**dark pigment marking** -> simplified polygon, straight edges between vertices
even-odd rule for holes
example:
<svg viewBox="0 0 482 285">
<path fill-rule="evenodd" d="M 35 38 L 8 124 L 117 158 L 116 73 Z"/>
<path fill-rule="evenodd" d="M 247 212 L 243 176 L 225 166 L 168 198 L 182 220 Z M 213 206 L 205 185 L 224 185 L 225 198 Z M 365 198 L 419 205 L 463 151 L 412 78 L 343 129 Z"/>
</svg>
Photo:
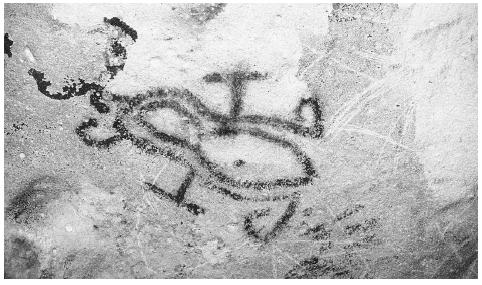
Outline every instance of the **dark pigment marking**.
<svg viewBox="0 0 482 285">
<path fill-rule="evenodd" d="M 281 231 L 287 224 L 294 214 L 299 204 L 300 196 L 297 192 L 292 194 L 291 200 L 282 216 L 278 219 L 273 227 L 263 236 L 259 234 L 261 230 L 257 230 L 254 228 L 253 221 L 262 217 L 269 215 L 271 209 L 256 210 L 246 216 L 244 222 L 244 229 L 248 235 L 262 242 L 267 243 L 278 235 Z"/>
<path fill-rule="evenodd" d="M 12 126 L 13 127 L 15 131 L 21 130 L 24 128 L 22 127 L 28 126 L 24 123 L 21 123 L 17 125 L 17 124 L 14 123 Z"/>
<path fill-rule="evenodd" d="M 119 56 L 125 59 L 127 55 L 126 50 L 118 41 L 113 41 L 112 45 L 111 46 L 112 53 L 116 56 Z"/>
<path fill-rule="evenodd" d="M 322 126 L 321 109 L 316 99 L 302 99 L 295 113 L 297 120 L 288 120 L 260 115 L 248 116 L 241 116 L 246 86 L 249 81 L 266 79 L 267 73 L 236 71 L 228 74 L 212 73 L 204 77 L 205 82 L 226 84 L 230 87 L 231 95 L 230 113 L 226 115 L 210 109 L 196 96 L 186 89 L 168 88 L 161 88 L 131 97 L 104 93 L 104 86 L 96 83 L 88 83 L 81 79 L 78 84 L 74 83 L 63 87 L 61 92 L 51 94 L 47 89 L 51 85 L 42 72 L 32 69 L 28 73 L 36 80 L 39 91 L 47 97 L 58 100 L 62 100 L 85 95 L 90 92 L 90 102 L 100 114 L 112 111 L 103 100 L 103 96 L 108 95 L 115 109 L 115 117 L 112 127 L 116 134 L 106 139 L 97 139 L 91 135 L 91 129 L 98 127 L 97 119 L 91 118 L 83 122 L 76 128 L 76 133 L 86 145 L 102 149 L 107 149 L 124 140 L 129 141 L 146 154 L 165 157 L 188 168 L 189 173 L 175 195 L 165 191 L 157 186 L 146 182 L 148 189 L 160 197 L 173 201 L 177 206 L 185 208 L 194 215 L 204 214 L 205 210 L 199 206 L 185 201 L 185 195 L 195 177 L 199 177 L 205 186 L 237 201 L 274 201 L 289 200 L 288 205 L 282 216 L 278 219 L 266 235 L 262 236 L 254 229 L 253 220 L 259 218 L 260 213 L 252 213 L 245 217 L 245 229 L 249 236 L 267 242 L 275 237 L 284 228 L 295 213 L 299 204 L 300 196 L 298 192 L 289 194 L 263 195 L 263 191 L 278 188 L 294 188 L 310 184 L 317 175 L 310 158 L 300 147 L 288 140 L 261 130 L 260 126 L 269 127 L 299 135 L 314 138 L 321 138 L 323 130 Z M 218 164 L 211 160 L 201 147 L 200 143 L 193 143 L 186 138 L 160 131 L 146 119 L 147 113 L 163 109 L 168 109 L 187 119 L 188 123 L 200 130 L 204 122 L 214 123 L 215 127 L 206 133 L 213 137 L 233 136 L 243 134 L 259 139 L 290 151 L 302 168 L 304 174 L 298 177 L 263 180 L 240 180 L 225 173 Z M 105 23 L 119 28 L 134 41 L 137 39 L 137 32 L 119 19 L 115 17 L 111 19 L 104 18 Z M 311 108 L 315 116 L 315 121 L 309 128 L 299 123 L 300 113 L 305 106 Z M 119 41 L 113 40 L 108 50 L 111 55 L 125 60 L 127 56 L 125 48 Z M 105 65 L 112 78 L 124 67 L 123 63 L 117 66 Z M 234 163 L 236 167 L 242 167 L 246 162 L 239 160 Z M 142 135 L 138 135 L 132 125 L 145 131 Z"/>
<path fill-rule="evenodd" d="M 256 210 L 252 212 L 252 213 L 245 217 L 244 224 L 244 229 L 247 233 L 249 235 L 257 239 L 262 239 L 262 238 L 259 233 L 260 233 L 260 230 L 256 230 L 253 225 L 253 219 L 258 219 L 262 217 L 268 216 L 271 209 L 265 209 L 261 210 Z"/>
<path fill-rule="evenodd" d="M 7 135 L 11 135 L 17 132 L 18 131 L 24 130 L 23 129 L 24 127 L 28 127 L 28 125 L 22 122 L 23 123 L 14 124 L 16 123 L 12 124 L 12 129 L 11 133 L 10 131 L 5 131 L 6 136 Z"/>
<path fill-rule="evenodd" d="M 59 100 L 64 100 L 79 96 L 83 96 L 90 92 L 90 102 L 93 107 L 100 113 L 105 113 L 109 112 L 109 107 L 105 103 L 101 102 L 102 94 L 104 87 L 96 83 L 86 83 L 83 79 L 79 79 L 79 83 L 72 82 L 71 84 L 62 87 L 62 92 L 50 93 L 47 89 L 51 84 L 49 81 L 45 80 L 44 73 L 38 71 L 32 68 L 27 72 L 35 79 L 39 91 L 46 96 L 52 99 Z"/>
<path fill-rule="evenodd" d="M 303 260 L 300 264 L 296 266 L 288 272 L 285 276 L 285 278 L 290 279 L 310 279 L 319 277 L 340 278 L 348 278 L 352 277 L 350 273 L 349 266 L 342 263 L 341 264 L 332 260 L 321 259 L 315 256 Z"/>
<path fill-rule="evenodd" d="M 185 202 L 185 193 L 195 177 L 194 171 L 190 171 L 187 175 L 184 181 L 179 188 L 176 195 L 170 194 L 172 193 L 167 192 L 153 184 L 149 183 L 146 183 L 149 187 L 151 191 L 160 196 L 171 200 L 175 201 L 177 205 L 182 207 L 186 207 L 188 211 L 195 215 L 204 214 L 206 210 L 195 204 Z"/>
<path fill-rule="evenodd" d="M 9 39 L 9 35 L 10 34 L 6 33 L 4 35 L 4 53 L 8 55 L 8 57 L 12 57 L 11 48 L 12 44 L 13 46 L 13 41 Z"/>
<path fill-rule="evenodd" d="M 90 104 L 100 113 L 107 113 L 111 110 L 103 100 L 102 96 L 104 92 L 104 86 L 94 82 L 89 83 L 82 79 L 78 79 L 78 84 L 72 81 L 66 85 L 62 87 L 62 92 L 51 93 L 46 89 L 52 84 L 45 78 L 45 74 L 32 68 L 28 72 L 36 81 L 38 90 L 47 97 L 58 100 L 64 100 L 79 96 L 83 96 L 90 92 Z M 131 37 L 134 42 L 137 38 L 137 32 L 119 19 L 115 17 L 111 19 L 104 18 L 105 23 L 118 27 L 127 35 Z M 109 48 L 109 52 L 115 56 L 125 59 L 127 56 L 125 47 L 120 44 L 118 40 L 113 40 L 111 45 Z M 124 68 L 124 63 L 114 66 L 106 63 L 106 69 L 112 80 L 118 72 Z"/>
<path fill-rule="evenodd" d="M 313 213 L 313 208 L 311 207 L 309 207 L 305 209 L 302 212 L 303 216 L 308 217 L 312 215 Z"/>
<path fill-rule="evenodd" d="M 291 269 L 285 277 L 288 278 L 334 278 L 342 276 L 346 274 L 346 278 L 359 278 L 359 273 L 363 274 L 364 270 L 356 260 L 354 252 L 360 250 L 369 249 L 382 244 L 384 242 L 377 235 L 376 229 L 379 227 L 379 219 L 375 218 L 368 219 L 361 223 L 354 223 L 347 225 L 336 225 L 343 223 L 366 207 L 358 203 L 336 215 L 333 219 L 329 219 L 325 222 L 311 226 L 306 230 L 300 234 L 300 237 L 307 237 L 312 240 L 320 241 L 322 242 L 318 249 L 318 254 L 305 259 Z M 341 247 L 334 247 L 337 239 L 345 239 L 350 242 L 344 243 Z M 305 217 L 309 217 L 313 212 L 313 208 L 309 207 L 302 211 Z M 338 231 L 333 228 L 335 227 L 341 229 L 341 236 L 337 236 Z M 325 264 L 337 265 L 329 269 Z M 299 225 L 304 226 L 308 224 L 305 220 Z M 355 274 L 355 270 L 360 272 Z M 342 254 L 339 253 L 342 249 Z"/>
<path fill-rule="evenodd" d="M 299 205 L 300 196 L 296 191 L 293 195 L 292 199 L 289 203 L 288 206 L 283 215 L 276 223 L 272 230 L 263 238 L 266 243 L 277 236 L 288 223 L 291 218 L 295 213 L 296 210 Z"/>
<path fill-rule="evenodd" d="M 340 221 L 345 219 L 360 211 L 360 210 L 364 208 L 364 206 L 359 204 L 357 204 L 351 209 L 347 209 L 343 212 L 342 213 L 337 215 L 335 219 L 335 221 Z"/>
<path fill-rule="evenodd" d="M 295 112 L 298 120 L 302 121 L 302 114 L 301 116 L 302 111 L 305 106 L 309 106 L 313 112 L 314 118 L 314 122 L 312 127 L 304 130 L 306 133 L 302 135 L 308 135 L 314 138 L 321 138 L 323 134 L 324 129 L 323 125 L 323 121 L 321 107 L 318 101 L 314 98 L 302 98 Z"/>
<path fill-rule="evenodd" d="M 210 160 L 198 145 L 194 145 L 184 139 L 168 134 L 159 131 L 143 119 L 143 112 L 156 110 L 156 108 L 167 108 L 172 109 L 184 116 L 188 117 L 193 124 L 198 124 L 199 120 L 192 114 L 186 114 L 187 109 L 173 101 L 164 100 L 169 94 L 179 97 L 182 93 L 172 90 L 158 90 L 158 91 L 140 95 L 133 98 L 119 98 L 114 96 L 113 100 L 123 101 L 125 107 L 120 109 L 118 115 L 113 124 L 117 134 L 105 140 L 95 140 L 89 136 L 89 129 L 97 126 L 97 122 L 94 118 L 83 123 L 77 129 L 77 133 L 87 145 L 103 148 L 107 148 L 124 139 L 129 140 L 136 146 L 148 154 L 161 155 L 178 162 L 190 168 L 199 176 L 204 177 L 205 180 L 212 181 L 211 186 L 217 185 L 215 189 L 219 192 L 229 196 L 235 200 L 262 201 L 257 199 L 229 191 L 222 184 L 237 188 L 249 188 L 257 190 L 261 190 L 278 187 L 294 187 L 305 185 L 310 182 L 315 173 L 311 162 L 307 156 L 291 143 L 263 132 L 250 129 L 245 130 L 240 128 L 236 131 L 258 137 L 291 150 L 297 157 L 304 169 L 306 176 L 289 179 L 278 179 L 270 181 L 239 181 L 218 170 L 216 164 Z M 124 122 L 134 119 L 136 123 L 148 130 L 153 137 L 175 147 L 190 151 L 194 156 L 190 160 L 183 155 L 177 153 L 174 148 L 167 147 L 163 148 L 158 146 L 149 139 L 138 137 L 129 132 Z M 278 195 L 264 200 L 273 201 L 285 199 L 290 199 L 290 195 Z M 149 97 L 154 98 L 159 96 L 163 99 L 140 106 L 142 102 L 146 101 Z M 168 195 L 162 195 L 163 191 L 156 190 L 156 193 L 177 202 L 178 200 Z M 140 115 L 136 116 L 132 114 L 135 109 L 139 110 Z M 286 223 L 282 222 L 273 233 L 277 233 L 279 228 Z M 201 173 L 209 171 L 207 177 Z M 290 215 L 284 216 L 289 219 Z"/>
<path fill-rule="evenodd" d="M 329 230 L 325 228 L 325 224 L 321 223 L 313 227 L 308 228 L 302 235 L 303 236 L 307 236 L 315 240 L 326 240 L 330 238 L 331 230 Z"/>
<path fill-rule="evenodd" d="M 241 166 L 245 165 L 246 162 L 243 160 L 239 159 L 235 161 L 234 162 L 234 166 L 237 167 L 243 167 Z"/>
<path fill-rule="evenodd" d="M 357 204 L 352 207 L 345 210 L 326 223 L 320 223 L 314 226 L 309 227 L 305 232 L 300 235 L 309 237 L 315 240 L 329 240 L 332 232 L 331 227 L 342 222 L 365 208 L 362 204 Z M 376 235 L 370 232 L 379 226 L 379 219 L 375 218 L 367 219 L 362 223 L 356 223 L 342 226 L 343 232 L 344 235 L 348 236 L 359 235 L 361 242 L 355 242 L 347 247 L 358 247 L 364 244 L 373 244 L 377 242 Z M 304 216 L 310 216 L 313 210 L 311 207 L 303 210 Z M 308 225 L 305 221 L 300 224 L 303 225 Z"/>
<path fill-rule="evenodd" d="M 40 274 L 39 280 L 40 279 L 53 279 L 55 278 L 55 274 L 49 269 L 43 269 Z"/>
<path fill-rule="evenodd" d="M 270 189 L 280 187 L 296 187 L 308 184 L 317 175 L 310 159 L 299 147 L 288 141 L 255 128 L 245 128 L 234 126 L 236 133 L 250 135 L 290 150 L 295 156 L 302 167 L 305 176 L 291 178 L 282 178 L 265 181 L 239 180 L 229 176 L 219 169 L 218 165 L 210 160 L 198 144 L 193 144 L 186 139 L 180 138 L 173 135 L 161 132 L 143 118 L 145 112 L 164 108 L 168 108 L 175 111 L 181 115 L 189 118 L 196 125 L 201 120 L 188 111 L 175 101 L 167 101 L 166 97 L 171 96 L 175 98 L 181 97 L 188 93 L 172 89 L 170 90 L 159 90 L 131 98 L 113 96 L 113 101 L 123 101 L 124 107 L 118 112 L 118 116 L 115 120 L 113 126 L 117 134 L 106 140 L 95 140 L 89 136 L 88 129 L 97 126 L 96 120 L 92 119 L 81 124 L 77 129 L 77 133 L 87 145 L 103 148 L 109 147 L 123 139 L 128 140 L 141 149 L 150 154 L 159 154 L 181 163 L 190 168 L 197 169 L 201 168 L 209 172 L 209 180 L 213 179 L 221 184 L 237 188 L 248 188 L 258 190 Z M 137 124 L 147 129 L 153 137 L 174 147 L 173 149 L 159 147 L 154 143 L 147 139 L 135 136 L 129 132 L 124 122 L 132 119 Z M 189 159 L 180 154 L 174 155 L 176 146 L 189 151 L 194 157 L 194 161 L 188 163 Z M 159 96 L 162 100 L 151 102 L 143 106 L 142 102 Z M 139 111 L 138 115 L 131 114 L 135 111 Z M 185 104 L 189 104 L 191 100 L 186 100 Z M 203 172 L 200 169 L 197 173 Z"/>
<path fill-rule="evenodd" d="M 110 38 L 110 44 L 107 54 L 112 56 L 115 60 L 116 64 L 113 65 L 111 60 L 108 56 L 106 59 L 106 63 L 105 65 L 107 70 L 110 75 L 110 79 L 112 79 L 117 75 L 119 71 L 123 70 L 125 65 L 125 61 L 127 58 L 127 50 L 125 46 L 121 43 L 120 38 Z M 104 18 L 104 22 L 120 29 L 120 31 L 131 38 L 135 42 L 137 38 L 137 32 L 131 28 L 126 24 L 115 17 L 111 19 Z"/>
<path fill-rule="evenodd" d="M 319 254 L 322 255 L 329 250 L 333 248 L 333 243 L 332 241 L 328 241 L 328 242 L 321 245 L 318 251 L 319 251 Z"/>
<path fill-rule="evenodd" d="M 362 233 L 366 232 L 371 229 L 375 228 L 378 224 L 378 220 L 375 218 L 373 218 L 369 220 L 366 220 L 363 224 L 359 223 L 351 225 L 345 227 L 345 230 L 346 234 L 351 235 L 355 234 L 356 233 Z"/>
<path fill-rule="evenodd" d="M 138 37 L 137 32 L 136 30 L 132 28 L 124 22 L 117 17 L 114 17 L 110 19 L 106 18 L 104 18 L 104 22 L 116 27 L 120 28 L 125 34 L 130 36 L 134 42 L 135 41 L 136 41 Z"/>
<path fill-rule="evenodd" d="M 229 117 L 225 119 L 221 126 L 218 130 L 218 135 L 222 136 L 227 135 L 237 135 L 234 125 L 236 125 L 240 114 L 242 110 L 242 105 L 244 97 L 246 85 L 246 81 L 255 80 L 259 80 L 267 77 L 258 72 L 238 72 L 240 71 L 229 74 L 224 77 L 220 73 L 215 73 L 209 74 L 204 77 L 204 80 L 209 83 L 226 83 L 229 85 L 231 93 L 231 101 L 230 108 Z"/>
</svg>

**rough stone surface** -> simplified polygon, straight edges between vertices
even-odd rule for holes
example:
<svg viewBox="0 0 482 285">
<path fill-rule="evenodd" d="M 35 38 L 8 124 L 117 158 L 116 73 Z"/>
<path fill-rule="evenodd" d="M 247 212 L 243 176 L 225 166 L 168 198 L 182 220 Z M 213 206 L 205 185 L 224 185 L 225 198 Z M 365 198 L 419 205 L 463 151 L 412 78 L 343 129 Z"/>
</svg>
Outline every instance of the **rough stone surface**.
<svg viewBox="0 0 482 285">
<path fill-rule="evenodd" d="M 477 278 L 477 59 L 477 6 L 468 4 L 412 5 L 378 4 L 264 5 L 230 4 L 135 5 L 131 4 L 5 4 L 5 39 L 11 41 L 4 57 L 5 83 L 4 163 L 5 191 L 5 278 Z M 151 125 L 202 149 L 234 182 L 216 180 L 186 147 L 156 141 L 152 148 L 173 150 L 172 156 L 155 154 L 127 136 L 107 147 L 97 146 L 89 138 L 108 139 L 120 134 L 116 113 L 138 94 L 162 88 L 189 110 L 182 114 L 153 108 L 145 118 Z M 231 195 L 220 190 L 220 185 L 231 191 L 238 180 L 264 180 L 298 176 L 309 171 L 298 153 L 306 154 L 315 173 L 309 183 L 275 188 L 249 185 Z M 314 101 L 321 106 L 322 137 L 306 132 L 295 133 L 276 124 L 246 122 L 240 119 L 263 117 L 309 126 L 318 116 Z M 217 122 L 205 116 L 175 88 L 188 89 L 208 108 L 226 116 L 240 112 L 213 134 Z M 147 136 L 148 130 L 134 126 L 135 116 L 121 118 L 134 136 Z M 260 137 L 240 132 L 230 124 L 242 124 L 268 136 Z M 64 86 L 70 86 L 72 97 L 54 100 Z M 232 94 L 242 94 L 242 108 L 233 108 Z M 86 135 L 78 126 L 92 126 L 95 118 L 96 128 Z M 95 97 L 82 89 L 94 86 L 101 97 Z M 202 122 L 188 117 L 193 108 Z M 187 184 L 185 197 L 175 196 Z M 175 160 L 176 155 L 187 158 L 185 164 Z M 241 195 L 255 197 L 257 201 L 241 199 Z M 237 83 L 251 76 L 244 85 Z"/>
</svg>

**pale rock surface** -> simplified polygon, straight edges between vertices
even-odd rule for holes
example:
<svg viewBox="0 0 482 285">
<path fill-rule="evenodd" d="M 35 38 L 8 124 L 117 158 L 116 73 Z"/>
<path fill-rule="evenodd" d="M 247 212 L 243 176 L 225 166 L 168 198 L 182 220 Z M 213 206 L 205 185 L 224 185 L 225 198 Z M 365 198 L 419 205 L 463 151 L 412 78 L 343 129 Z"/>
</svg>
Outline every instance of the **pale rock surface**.
<svg viewBox="0 0 482 285">
<path fill-rule="evenodd" d="M 220 15 L 202 25 L 191 20 L 183 7 L 174 9 L 169 5 L 108 5 L 94 6 L 86 4 L 55 4 L 52 15 L 61 22 L 86 27 L 91 27 L 102 23 L 102 18 L 117 15 L 138 31 L 139 40 L 127 50 L 128 57 L 124 71 L 120 72 L 110 86 L 111 91 L 125 95 L 140 93 L 159 86 L 186 88 L 199 95 L 207 105 L 227 113 L 229 101 L 227 96 L 229 89 L 219 84 L 206 84 L 201 79 L 207 74 L 215 72 L 230 72 L 238 68 L 269 74 L 268 79 L 248 86 L 246 107 L 247 113 L 286 116 L 290 116 L 300 97 L 308 97 L 307 84 L 297 78 L 298 64 L 302 54 L 302 45 L 299 37 L 306 36 L 324 37 L 328 31 L 328 15 L 332 9 L 330 4 L 305 5 L 271 5 L 260 10 L 257 5 L 237 4 L 228 4 Z"/>
<path fill-rule="evenodd" d="M 416 131 L 415 142 L 432 195 L 441 204 L 476 195 L 477 175 L 477 61 L 477 9 L 472 5 L 441 5 L 413 5 L 400 12 L 406 18 L 401 24 L 402 33 L 399 39 L 400 48 L 395 58 L 400 61 L 405 73 L 401 80 L 407 83 L 404 96 L 412 96 L 416 107 Z"/>
</svg>

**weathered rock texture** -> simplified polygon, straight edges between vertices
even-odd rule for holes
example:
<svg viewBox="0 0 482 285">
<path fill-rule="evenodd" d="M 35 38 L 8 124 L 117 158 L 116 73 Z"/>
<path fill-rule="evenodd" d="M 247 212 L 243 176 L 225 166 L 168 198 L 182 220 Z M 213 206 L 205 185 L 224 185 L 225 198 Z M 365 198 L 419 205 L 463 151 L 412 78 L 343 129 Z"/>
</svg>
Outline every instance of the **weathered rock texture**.
<svg viewBox="0 0 482 285">
<path fill-rule="evenodd" d="M 477 278 L 477 6 L 466 4 L 414 5 L 376 4 L 268 5 L 223 4 L 75 5 L 5 4 L 5 14 L 5 166 L 5 278 Z M 135 125 L 142 105 L 146 110 L 143 128 Z M 170 134 L 145 140 L 155 128 Z M 168 108 L 145 94 L 168 98 Z M 253 182 L 280 179 L 275 186 Z M 222 171 L 217 176 L 208 171 L 212 164 Z M 213 164 L 202 163 L 200 149 Z M 239 125 L 253 131 L 243 133 Z"/>
</svg>

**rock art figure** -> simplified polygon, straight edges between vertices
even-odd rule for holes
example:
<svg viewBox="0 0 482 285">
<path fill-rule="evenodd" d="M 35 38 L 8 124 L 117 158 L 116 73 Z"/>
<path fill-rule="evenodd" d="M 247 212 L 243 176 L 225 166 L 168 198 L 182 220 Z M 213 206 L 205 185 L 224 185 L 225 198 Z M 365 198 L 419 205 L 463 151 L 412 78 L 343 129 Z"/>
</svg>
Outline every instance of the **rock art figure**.
<svg viewBox="0 0 482 285">
<path fill-rule="evenodd" d="M 171 200 L 178 206 L 185 208 L 194 215 L 204 214 L 205 210 L 200 206 L 186 201 L 185 195 L 196 177 L 200 179 L 205 186 L 238 201 L 244 200 L 258 202 L 287 200 L 288 204 L 281 217 L 269 228 L 264 227 L 263 233 L 253 225 L 253 221 L 269 214 L 269 210 L 250 213 L 245 217 L 244 228 L 248 235 L 260 241 L 267 242 L 274 237 L 289 221 L 298 207 L 300 195 L 299 187 L 309 184 L 317 174 L 310 158 L 296 143 L 282 137 L 287 132 L 298 136 L 320 139 L 323 134 L 322 115 L 320 106 L 317 100 L 312 98 L 301 99 L 295 111 L 297 120 L 286 120 L 274 116 L 252 115 L 241 115 L 247 85 L 254 81 L 264 80 L 271 75 L 249 70 L 236 70 L 226 73 L 217 73 L 207 74 L 203 79 L 206 84 L 227 84 L 230 89 L 230 109 L 227 115 L 207 107 L 195 94 L 186 89 L 172 88 L 159 88 L 134 96 L 122 96 L 107 92 L 104 86 L 96 82 L 89 83 L 82 79 L 77 83 L 63 87 L 62 92 L 52 94 L 47 89 L 50 85 L 43 73 L 31 68 L 28 73 L 36 80 L 39 91 L 49 98 L 60 100 L 90 94 L 90 103 L 100 114 L 114 112 L 116 117 L 111 125 L 116 134 L 108 138 L 100 139 L 92 135 L 92 129 L 98 127 L 98 121 L 93 117 L 81 123 L 76 129 L 76 133 L 86 145 L 102 149 L 110 148 L 125 139 L 147 154 L 166 157 L 180 164 L 189 171 L 175 194 L 171 193 L 152 183 L 145 181 L 146 186 L 160 197 Z M 289 168 L 290 174 L 297 168 L 296 175 L 276 175 L 271 167 L 264 173 L 235 175 L 243 169 L 251 167 L 243 158 L 254 156 L 258 148 L 275 158 L 285 158 L 291 161 L 291 165 L 280 165 L 280 168 Z M 125 37 L 130 37 L 134 43 L 138 37 L 136 31 L 118 18 L 105 19 L 105 24 L 118 28 Z M 124 61 L 126 57 L 125 47 L 116 40 L 112 40 L 108 52 Z M 111 79 L 125 66 L 117 61 L 117 65 L 105 65 Z M 314 117 L 308 125 L 303 121 L 302 111 L 308 107 Z M 168 121 L 159 118 L 169 117 Z"/>
</svg>

